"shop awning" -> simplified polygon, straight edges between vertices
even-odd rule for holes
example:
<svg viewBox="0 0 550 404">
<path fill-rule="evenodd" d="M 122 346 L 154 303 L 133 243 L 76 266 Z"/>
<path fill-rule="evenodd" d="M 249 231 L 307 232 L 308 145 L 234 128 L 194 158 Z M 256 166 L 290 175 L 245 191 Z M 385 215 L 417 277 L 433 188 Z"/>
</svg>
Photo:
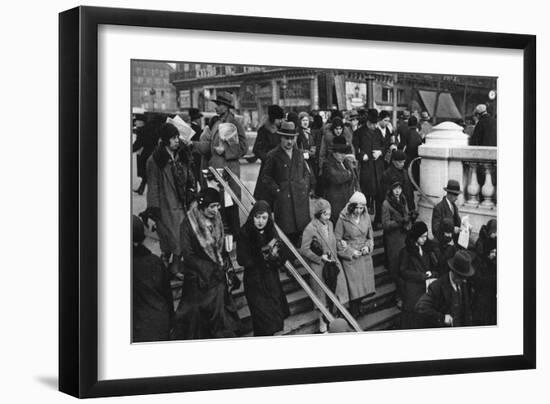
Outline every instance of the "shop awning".
<svg viewBox="0 0 550 404">
<path fill-rule="evenodd" d="M 428 113 L 433 117 L 441 119 L 460 119 L 462 116 L 455 103 L 450 93 L 446 92 L 441 92 L 439 95 L 439 99 L 437 107 L 437 113 L 434 113 L 437 92 L 434 91 L 418 90 L 419 95 Z"/>
</svg>

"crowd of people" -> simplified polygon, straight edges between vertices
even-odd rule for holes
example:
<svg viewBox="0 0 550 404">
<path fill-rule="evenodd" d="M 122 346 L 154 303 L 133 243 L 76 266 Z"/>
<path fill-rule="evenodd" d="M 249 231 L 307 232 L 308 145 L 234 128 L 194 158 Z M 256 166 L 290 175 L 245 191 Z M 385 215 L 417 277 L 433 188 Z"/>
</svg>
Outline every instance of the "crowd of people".
<svg viewBox="0 0 550 404">
<path fill-rule="evenodd" d="M 367 109 L 343 113 L 335 110 L 326 122 L 317 114 L 285 112 L 279 105 L 270 105 L 265 123 L 258 129 L 251 161 L 258 158 L 261 162 L 254 192 L 256 201 L 244 225 L 240 225 L 238 208 L 235 203 L 228 203 L 222 188 L 212 186 L 203 172 L 206 167 L 229 168 L 238 177 L 240 173 L 240 162 L 248 148 L 244 129 L 233 113 L 234 106 L 231 93 L 218 92 L 215 102 L 217 115 L 202 129 L 199 110 L 189 109 L 190 124 L 195 134 L 190 138 L 182 138 L 176 126 L 170 122 L 156 123 L 156 140 L 145 139 L 145 134 L 153 132 L 147 123 L 138 129 L 133 151 L 138 151 L 138 174 L 143 180 L 136 192 L 142 195 L 146 189 L 147 209 L 133 218 L 134 268 L 134 342 L 173 339 L 195 339 L 229 337 L 240 334 L 241 326 L 231 291 L 241 286 L 230 255 L 236 250 L 236 260 L 244 269 L 244 292 L 250 311 L 254 335 L 273 335 L 282 330 L 290 309 L 279 276 L 287 260 L 295 264 L 294 247 L 311 268 L 355 318 L 361 315 L 361 302 L 376 293 L 373 258 L 375 230 L 382 230 L 387 267 L 396 285 L 396 303 L 402 310 L 402 328 L 496 324 L 496 220 L 491 221 L 481 229 L 479 239 L 469 247 L 457 243 L 463 225 L 455 201 L 461 190 L 458 182 L 451 179 L 445 188 L 446 195 L 434 209 L 431 223 L 434 239 L 428 239 L 428 226 L 418 218 L 412 181 L 419 183 L 418 149 L 431 129 L 430 118 L 425 112 L 417 117 L 405 111 L 394 129 L 389 112 Z M 319 313 L 319 332 L 341 331 L 347 328 L 338 312 L 319 284 L 311 279 L 311 288 L 320 300 L 338 319 L 332 325 Z M 160 243 L 161 256 L 157 257 L 143 245 L 144 226 L 153 219 Z M 181 298 L 174 312 L 169 277 L 183 280 Z M 230 187 L 239 199 L 242 190 L 232 178 L 227 178 Z M 293 244 L 287 246 L 277 235 L 275 223 Z"/>
</svg>

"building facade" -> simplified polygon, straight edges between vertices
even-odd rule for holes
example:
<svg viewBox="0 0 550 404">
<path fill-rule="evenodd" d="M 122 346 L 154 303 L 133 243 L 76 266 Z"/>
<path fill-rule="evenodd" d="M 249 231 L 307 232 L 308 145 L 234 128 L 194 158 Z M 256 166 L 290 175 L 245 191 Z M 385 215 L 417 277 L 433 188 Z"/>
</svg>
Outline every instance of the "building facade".
<svg viewBox="0 0 550 404">
<path fill-rule="evenodd" d="M 163 62 L 141 61 L 132 61 L 131 66 L 132 94 L 132 107 L 152 112 L 178 112 L 175 87 L 170 82 L 170 76 L 175 70 L 168 64 Z"/>
</svg>

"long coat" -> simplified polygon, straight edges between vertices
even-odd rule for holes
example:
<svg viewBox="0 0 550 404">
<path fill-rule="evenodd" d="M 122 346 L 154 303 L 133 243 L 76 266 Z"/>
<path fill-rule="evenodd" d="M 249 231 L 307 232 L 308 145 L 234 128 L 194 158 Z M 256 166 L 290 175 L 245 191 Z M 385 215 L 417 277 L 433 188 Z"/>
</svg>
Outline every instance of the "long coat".
<svg viewBox="0 0 550 404">
<path fill-rule="evenodd" d="M 359 189 L 357 178 L 349 160 L 345 159 L 342 164 L 337 161 L 331 152 L 331 154 L 324 163 L 322 172 L 323 194 L 324 198 L 331 204 L 331 222 L 336 223 L 340 213 L 355 191 Z"/>
<path fill-rule="evenodd" d="M 173 302 L 168 272 L 164 266 L 160 258 L 152 254 L 150 250 L 141 244 L 133 247 L 132 276 L 133 291 L 132 300 L 133 322 L 133 342 L 142 342 L 166 340 L 170 339 L 170 331 L 174 313 L 173 308 Z"/>
<path fill-rule="evenodd" d="M 361 126 L 353 133 L 353 142 L 357 159 L 360 168 L 359 173 L 359 178 L 361 190 L 366 196 L 375 196 L 383 199 L 383 191 L 381 186 L 384 169 L 384 161 L 385 143 L 382 134 L 378 128 L 370 129 L 365 126 Z M 375 160 L 372 154 L 376 150 L 383 152 L 379 158 Z M 363 160 L 365 155 L 369 158 L 365 161 Z"/>
<path fill-rule="evenodd" d="M 184 280 L 181 299 L 176 310 L 174 333 L 174 339 L 195 339 L 233 337 L 240 328 L 240 323 L 235 305 L 228 291 L 225 268 L 218 262 L 214 260 L 204 244 L 199 239 L 191 224 L 188 214 L 181 225 L 181 237 L 183 257 L 183 268 Z M 219 248 L 212 247 L 222 256 L 223 243 Z M 219 214 L 216 220 L 221 221 Z M 223 229 L 221 237 L 223 238 Z"/>
<path fill-rule="evenodd" d="M 483 114 L 480 118 L 474 129 L 473 133 L 470 140 L 470 145 L 491 146 L 497 146 L 497 124 L 495 119 L 488 114 Z"/>
<path fill-rule="evenodd" d="M 261 233 L 256 229 L 249 219 L 241 229 L 237 243 L 237 260 L 244 268 L 244 290 L 250 311 L 255 336 L 264 335 L 272 335 L 283 328 L 285 319 L 290 314 L 287 300 L 280 281 L 279 270 L 283 267 L 281 262 L 269 263 L 263 258 L 262 250 L 275 236 L 272 224 Z"/>
<path fill-rule="evenodd" d="M 182 170 L 178 171 L 179 180 L 175 177 L 173 169 L 175 162 L 170 160 L 168 153 L 163 145 L 159 145 L 147 161 L 147 181 L 148 185 L 147 196 L 147 208 L 160 208 L 160 219 L 156 221 L 157 233 L 159 237 L 161 252 L 181 255 L 180 230 L 180 225 L 185 215 L 185 211 L 191 197 L 190 192 L 195 186 L 192 169 L 189 165 L 182 162 Z M 176 152 L 175 156 L 176 160 L 180 160 L 182 155 Z"/>
<path fill-rule="evenodd" d="M 331 149 L 335 135 L 330 124 L 328 124 L 323 127 L 322 131 L 322 135 L 320 143 L 319 158 L 319 165 L 322 174 L 322 168 L 325 161 L 327 160 L 331 153 Z M 352 148 L 351 154 L 355 153 L 353 141 L 353 133 L 349 127 L 345 126 L 343 131 L 340 136 L 344 136 L 346 140 L 346 144 Z"/>
<path fill-rule="evenodd" d="M 393 184 L 398 181 L 400 182 L 402 187 L 403 193 L 407 201 L 409 211 L 416 210 L 413 187 L 410 181 L 407 170 L 404 169 L 398 170 L 391 162 L 390 165 L 384 172 L 382 176 L 382 187 L 385 196 L 390 191 Z"/>
<path fill-rule="evenodd" d="M 402 197 L 398 203 L 402 206 L 401 210 L 396 209 L 387 198 L 382 205 L 382 220 L 384 239 L 384 244 L 387 260 L 388 268 L 397 287 L 399 296 L 402 292 L 402 282 L 399 271 L 399 258 L 401 250 L 405 247 L 405 242 L 406 236 L 410 223 L 407 204 Z"/>
<path fill-rule="evenodd" d="M 372 258 L 372 254 L 374 246 L 374 236 L 370 217 L 366 211 L 359 217 L 359 221 L 357 224 L 351 216 L 344 211 L 341 213 L 335 227 L 335 233 L 338 249 L 338 256 L 340 257 L 346 277 L 350 300 L 359 299 L 375 292 L 375 286 L 374 267 Z M 353 251 L 360 250 L 365 246 L 369 248 L 369 253 L 356 258 L 353 257 Z M 342 247 L 341 241 L 346 241 L 346 248 Z"/>
<path fill-rule="evenodd" d="M 299 252 L 307 261 L 311 268 L 322 282 L 323 278 L 322 274 L 324 263 L 320 256 L 316 255 L 311 249 L 311 243 L 314 237 L 319 241 L 323 249 L 324 254 L 330 253 L 332 260 L 333 258 L 341 271 L 338 273 L 335 294 L 341 304 L 346 304 L 349 300 L 349 294 L 346 280 L 342 265 L 338 258 L 336 239 L 334 234 L 332 221 L 327 223 L 328 229 L 326 236 L 323 230 L 323 225 L 320 220 L 314 218 L 305 228 L 302 238 L 301 246 Z M 314 292 L 319 298 L 323 304 L 327 305 L 327 298 L 325 294 L 315 281 L 310 280 L 311 287 Z"/>
<path fill-rule="evenodd" d="M 142 178 L 146 178 L 146 167 L 147 161 L 157 145 L 159 140 L 157 133 L 158 125 L 152 122 L 147 122 L 145 126 L 141 127 L 136 130 L 136 139 L 132 147 L 132 151 L 135 152 L 141 151 L 139 155 L 137 155 L 137 175 Z"/>
<path fill-rule="evenodd" d="M 235 174 L 240 177 L 240 164 L 239 159 L 246 154 L 248 147 L 244 128 L 230 111 L 217 121 L 211 129 L 207 127 L 201 134 L 199 142 L 193 142 L 194 148 L 199 151 L 202 155 L 208 155 L 210 158 L 207 165 L 217 169 L 227 167 Z M 236 126 L 238 135 L 238 143 L 234 144 L 230 144 L 219 137 L 219 125 L 222 123 L 231 123 Z M 229 179 L 229 185 L 239 198 L 241 194 L 240 187 L 231 179 Z M 220 155 L 213 149 L 221 144 L 224 148 L 224 152 Z"/>
<path fill-rule="evenodd" d="M 287 234 L 301 232 L 307 224 L 310 218 L 309 205 L 310 174 L 302 153 L 299 149 L 295 147 L 292 152 L 292 160 L 280 146 L 268 153 L 267 160 L 261 178 L 258 180 L 262 182 L 270 194 L 268 201 L 273 207 L 276 223 L 280 226 L 281 230 Z"/>
<path fill-rule="evenodd" d="M 454 226 L 459 227 L 461 226 L 461 219 L 456 204 L 451 203 L 454 209 L 454 212 L 450 209 L 448 201 L 444 196 L 441 201 L 434 207 L 432 214 L 431 224 L 433 236 L 441 243 L 443 239 L 443 233 L 441 229 L 442 222 L 445 218 L 449 218 L 453 220 Z M 455 243 L 458 238 L 455 234 Z"/>
<path fill-rule="evenodd" d="M 280 137 L 277 133 L 277 126 L 268 122 L 262 125 L 258 130 L 256 139 L 253 148 L 254 155 L 260 159 L 261 163 L 258 178 L 261 178 L 267 159 L 267 154 L 274 149 L 280 144 Z M 262 181 L 257 181 L 254 193 L 255 200 L 268 200 L 269 196 L 269 192 L 264 185 Z"/>
</svg>

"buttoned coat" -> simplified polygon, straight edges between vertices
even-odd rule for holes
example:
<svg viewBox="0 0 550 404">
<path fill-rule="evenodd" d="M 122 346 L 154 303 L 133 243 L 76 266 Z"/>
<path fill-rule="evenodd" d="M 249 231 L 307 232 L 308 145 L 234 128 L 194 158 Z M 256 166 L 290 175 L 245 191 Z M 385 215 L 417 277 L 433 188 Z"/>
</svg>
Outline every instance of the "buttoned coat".
<svg viewBox="0 0 550 404">
<path fill-rule="evenodd" d="M 353 141 L 356 157 L 360 167 L 359 174 L 359 179 L 361 190 L 366 196 L 376 196 L 383 199 L 383 191 L 381 186 L 382 180 L 382 176 L 384 172 L 384 164 L 385 142 L 382 134 L 378 128 L 370 129 L 366 126 L 362 126 L 353 133 Z M 376 150 L 380 150 L 382 154 L 379 158 L 375 160 L 372 153 Z M 369 160 L 364 160 L 365 154 Z"/>
<path fill-rule="evenodd" d="M 269 195 L 269 202 L 273 208 L 276 222 L 286 234 L 302 232 L 310 218 L 309 204 L 310 174 L 302 153 L 298 148 L 294 147 L 292 151 L 292 160 L 287 154 L 280 145 L 268 153 L 265 166 L 259 179 L 265 187 Z"/>
<path fill-rule="evenodd" d="M 443 239 L 443 235 L 441 229 L 441 224 L 445 218 L 449 218 L 453 220 L 454 226 L 459 227 L 461 226 L 461 219 L 459 214 L 458 209 L 455 203 L 451 203 L 454 208 L 454 214 L 450 209 L 448 201 L 446 197 L 443 197 L 441 201 L 434 207 L 432 214 L 432 218 L 431 222 L 432 232 L 433 236 L 441 243 Z M 458 238 L 455 234 L 455 243 Z"/>
<path fill-rule="evenodd" d="M 342 304 L 349 302 L 349 296 L 347 283 L 341 262 L 338 258 L 336 239 L 334 234 L 332 222 L 328 221 L 328 236 L 325 235 L 322 229 L 323 225 L 320 220 L 314 218 L 305 228 L 302 238 L 301 246 L 299 252 L 307 261 L 311 268 L 322 282 L 323 278 L 322 274 L 324 263 L 320 256 L 316 255 L 311 249 L 311 243 L 314 237 L 318 240 L 323 249 L 323 254 L 330 254 L 337 264 L 340 271 L 338 274 L 335 295 Z M 310 284 L 312 289 L 322 302 L 326 306 L 327 298 L 325 294 L 315 281 L 310 280 Z"/>
</svg>

